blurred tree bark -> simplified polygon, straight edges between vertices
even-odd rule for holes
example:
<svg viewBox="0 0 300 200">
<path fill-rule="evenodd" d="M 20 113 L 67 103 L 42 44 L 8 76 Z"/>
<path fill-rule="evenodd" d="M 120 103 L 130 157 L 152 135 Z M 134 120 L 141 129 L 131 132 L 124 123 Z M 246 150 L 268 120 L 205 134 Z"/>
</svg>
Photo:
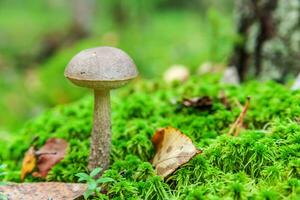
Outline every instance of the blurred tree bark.
<svg viewBox="0 0 300 200">
<path fill-rule="evenodd" d="M 59 49 L 63 46 L 66 46 L 74 43 L 77 41 L 86 37 L 91 33 L 92 23 L 94 11 L 95 4 L 94 0 L 74 0 L 70 3 L 70 7 L 72 11 L 72 21 L 70 25 L 63 33 L 51 32 L 45 36 L 41 43 L 41 47 L 39 52 L 34 60 L 35 62 L 42 63 L 50 57 Z"/>
<path fill-rule="evenodd" d="M 236 20 L 236 25 L 237 31 L 241 38 L 240 42 L 235 46 L 234 53 L 231 63 L 236 67 L 241 81 L 254 76 L 254 77 L 262 79 L 274 79 L 282 82 L 290 75 L 296 76 L 300 69 L 300 0 L 237 0 L 235 8 Z"/>
<path fill-rule="evenodd" d="M 94 8 L 95 4 L 94 0 L 74 0 L 73 3 L 73 22 L 74 26 L 81 30 L 82 34 L 89 34 L 91 30 L 92 23 L 94 11 Z M 100 1 L 98 0 L 98 5 Z"/>
<path fill-rule="evenodd" d="M 160 1 L 160 0 L 111 0 L 107 2 L 106 3 L 110 11 L 112 19 L 113 19 L 115 24 L 121 29 L 130 25 L 135 24 L 143 24 L 148 21 L 149 17 L 150 19 L 151 14 L 156 6 Z"/>
</svg>

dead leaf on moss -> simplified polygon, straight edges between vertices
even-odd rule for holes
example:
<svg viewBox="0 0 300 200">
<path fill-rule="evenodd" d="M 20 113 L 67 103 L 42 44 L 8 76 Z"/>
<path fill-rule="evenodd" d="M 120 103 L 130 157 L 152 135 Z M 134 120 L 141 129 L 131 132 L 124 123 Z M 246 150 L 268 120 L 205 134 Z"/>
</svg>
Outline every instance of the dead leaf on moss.
<svg viewBox="0 0 300 200">
<path fill-rule="evenodd" d="M 201 97 L 186 98 L 182 98 L 184 99 L 180 102 L 179 103 L 183 106 L 189 108 L 189 107 L 194 108 L 201 110 L 211 110 L 214 102 L 212 97 L 208 96 L 199 96 Z M 225 93 L 224 91 L 221 91 L 218 98 L 219 102 L 223 104 L 224 105 L 226 109 L 230 110 L 231 108 L 228 98 Z"/>
<path fill-rule="evenodd" d="M 36 159 L 34 147 L 31 146 L 25 154 L 22 164 L 21 177 L 21 181 L 23 181 L 25 177 L 28 173 L 31 173 L 34 169 L 36 165 Z"/>
<path fill-rule="evenodd" d="M 52 167 L 65 157 L 66 151 L 68 144 L 65 140 L 57 138 L 52 138 L 48 139 L 43 147 L 37 151 L 32 147 L 27 151 L 24 157 L 22 166 L 21 175 L 21 181 L 23 181 L 26 175 L 32 172 L 35 167 L 37 167 L 38 171 L 34 172 L 33 171 L 33 176 L 45 178 Z"/>
<path fill-rule="evenodd" d="M 178 130 L 172 127 L 168 127 L 164 128 L 158 130 L 154 135 L 152 141 L 155 147 L 156 153 L 153 159 L 152 164 L 155 166 L 157 175 L 164 177 L 168 176 L 172 173 L 179 167 L 186 163 L 196 155 L 203 151 L 197 149 L 193 144 L 190 138 L 183 134 Z"/>
<path fill-rule="evenodd" d="M 0 187 L 0 193 L 3 193 L 8 199 L 19 200 L 56 200 L 72 200 L 77 198 L 83 195 L 87 188 L 86 184 L 69 183 L 49 182 L 42 182 L 38 183 L 21 183 L 23 184 L 11 183 Z"/>
<path fill-rule="evenodd" d="M 199 109 L 210 109 L 212 107 L 213 103 L 213 101 L 211 97 L 207 96 L 201 96 L 203 97 L 186 98 L 183 99 L 182 104 L 183 106 L 188 107 L 193 107 Z"/>
<path fill-rule="evenodd" d="M 51 138 L 49 139 L 48 139 L 44 146 L 36 152 L 36 155 L 38 155 L 37 165 L 38 171 L 32 174 L 37 177 L 41 177 L 45 178 L 52 167 L 60 161 L 65 157 L 66 151 L 68 144 L 65 140 L 57 138 Z"/>
</svg>

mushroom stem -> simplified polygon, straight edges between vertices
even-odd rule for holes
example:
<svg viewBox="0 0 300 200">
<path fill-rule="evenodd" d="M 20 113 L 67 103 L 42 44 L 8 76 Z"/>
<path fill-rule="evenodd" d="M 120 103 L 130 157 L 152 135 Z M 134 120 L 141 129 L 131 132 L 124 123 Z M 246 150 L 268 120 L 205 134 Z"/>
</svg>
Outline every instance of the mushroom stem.
<svg viewBox="0 0 300 200">
<path fill-rule="evenodd" d="M 109 164 L 109 160 L 111 140 L 111 118 L 110 95 L 110 90 L 94 90 L 94 120 L 91 141 L 91 147 L 90 152 L 89 163 L 88 168 L 91 170 L 97 167 L 101 167 L 104 170 L 108 168 Z"/>
</svg>

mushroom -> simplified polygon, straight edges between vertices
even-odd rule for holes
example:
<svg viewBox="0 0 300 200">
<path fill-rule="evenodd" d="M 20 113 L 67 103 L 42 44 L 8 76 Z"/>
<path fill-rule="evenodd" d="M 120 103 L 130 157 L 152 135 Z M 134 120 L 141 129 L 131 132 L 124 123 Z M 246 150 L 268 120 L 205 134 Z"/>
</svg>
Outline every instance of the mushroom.
<svg viewBox="0 0 300 200">
<path fill-rule="evenodd" d="M 187 67 L 183 65 L 179 65 L 177 64 L 170 67 L 170 68 L 166 70 L 164 74 L 164 78 L 165 82 L 169 83 L 173 83 L 175 81 L 181 82 L 181 83 L 185 81 L 189 78 L 190 74 L 190 73 Z"/>
<path fill-rule="evenodd" d="M 91 144 L 88 168 L 91 170 L 97 167 L 101 167 L 103 169 L 107 169 L 109 165 L 109 160 L 111 141 L 111 118 L 110 95 L 110 90 L 121 87 L 137 76 L 138 72 L 133 60 L 123 51 L 119 49 L 111 47 L 97 47 L 94 48 L 83 50 L 73 57 L 67 66 L 64 73 L 65 77 L 77 86 L 91 88 L 94 90 L 94 119 L 91 140 Z"/>
</svg>

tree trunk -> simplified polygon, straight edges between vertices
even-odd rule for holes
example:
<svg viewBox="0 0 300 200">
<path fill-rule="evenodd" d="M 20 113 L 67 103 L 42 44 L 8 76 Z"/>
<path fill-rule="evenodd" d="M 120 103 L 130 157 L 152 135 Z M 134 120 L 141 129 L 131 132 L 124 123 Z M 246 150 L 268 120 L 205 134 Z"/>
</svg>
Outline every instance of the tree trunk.
<svg viewBox="0 0 300 200">
<path fill-rule="evenodd" d="M 231 62 L 237 69 L 241 81 L 243 81 L 250 77 L 254 77 L 262 79 L 275 79 L 279 81 L 284 81 L 288 75 L 292 75 L 296 76 L 300 69 L 300 63 L 299 59 L 300 51 L 300 0 L 251 0 L 247 1 L 241 0 L 237 0 L 235 11 L 237 18 L 237 31 L 243 40 L 240 43 L 236 44 Z"/>
<path fill-rule="evenodd" d="M 94 0 L 74 0 L 72 4 L 73 6 L 73 23 L 76 28 L 83 32 L 82 34 L 89 34 L 91 29 L 93 19 L 94 9 L 95 4 Z"/>
</svg>

